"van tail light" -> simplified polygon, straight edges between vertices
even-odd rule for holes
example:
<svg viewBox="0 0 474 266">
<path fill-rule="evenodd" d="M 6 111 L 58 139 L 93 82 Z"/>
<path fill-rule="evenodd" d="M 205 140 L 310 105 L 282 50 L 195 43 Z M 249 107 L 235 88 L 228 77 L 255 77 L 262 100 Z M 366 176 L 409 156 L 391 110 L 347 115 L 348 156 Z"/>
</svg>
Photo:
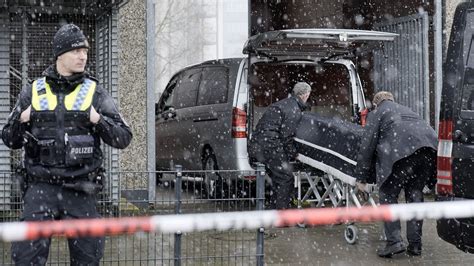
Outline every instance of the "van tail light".
<svg viewBox="0 0 474 266">
<path fill-rule="evenodd" d="M 247 119 L 247 115 L 245 111 L 240 109 L 236 107 L 233 108 L 232 121 L 232 137 L 235 138 L 246 138 L 247 136 L 246 127 Z"/>
<path fill-rule="evenodd" d="M 453 194 L 452 173 L 452 149 L 453 143 L 452 139 L 453 127 L 453 122 L 449 120 L 440 121 L 438 137 L 439 139 L 437 155 L 437 181 L 436 190 L 437 194 L 445 196 Z"/>
<path fill-rule="evenodd" d="M 363 125 L 363 128 L 366 124 L 366 119 L 369 112 L 367 108 L 366 108 L 361 111 L 360 112 L 360 121 L 362 127 Z"/>
<path fill-rule="evenodd" d="M 256 176 L 254 175 L 245 175 L 242 177 L 246 180 L 250 180 L 251 181 L 256 180 Z"/>
</svg>

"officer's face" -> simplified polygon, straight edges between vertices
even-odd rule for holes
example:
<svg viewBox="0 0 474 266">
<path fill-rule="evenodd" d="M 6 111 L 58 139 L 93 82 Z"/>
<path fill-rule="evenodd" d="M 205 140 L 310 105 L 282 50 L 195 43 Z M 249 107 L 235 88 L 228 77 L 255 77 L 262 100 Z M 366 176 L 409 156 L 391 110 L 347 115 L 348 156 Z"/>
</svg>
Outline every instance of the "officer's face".
<svg viewBox="0 0 474 266">
<path fill-rule="evenodd" d="M 80 49 L 75 49 L 67 52 L 58 56 L 57 61 L 57 65 L 58 71 L 61 75 L 65 76 L 69 76 L 76 73 L 84 72 L 87 61 L 88 48 L 78 48 Z"/>
</svg>

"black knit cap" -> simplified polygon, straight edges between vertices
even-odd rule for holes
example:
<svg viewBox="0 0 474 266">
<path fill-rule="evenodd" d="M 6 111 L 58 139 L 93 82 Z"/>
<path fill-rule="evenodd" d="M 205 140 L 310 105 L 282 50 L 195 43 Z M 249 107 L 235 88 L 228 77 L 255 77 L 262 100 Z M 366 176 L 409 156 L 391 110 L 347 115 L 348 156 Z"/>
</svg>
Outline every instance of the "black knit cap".
<svg viewBox="0 0 474 266">
<path fill-rule="evenodd" d="M 75 49 L 82 48 L 89 48 L 89 44 L 85 36 L 78 26 L 71 24 L 65 24 L 58 30 L 54 37 L 53 42 L 53 53 L 55 58 L 64 53 Z"/>
</svg>

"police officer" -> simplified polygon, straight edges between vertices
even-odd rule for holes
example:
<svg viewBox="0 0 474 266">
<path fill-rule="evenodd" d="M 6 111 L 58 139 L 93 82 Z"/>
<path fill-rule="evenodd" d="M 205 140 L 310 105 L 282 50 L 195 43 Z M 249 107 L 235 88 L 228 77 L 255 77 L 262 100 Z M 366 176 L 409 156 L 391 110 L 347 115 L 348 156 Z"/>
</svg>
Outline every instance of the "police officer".
<svg viewBox="0 0 474 266">
<path fill-rule="evenodd" d="M 379 199 L 381 204 L 397 204 L 400 191 L 404 190 L 406 202 L 423 202 L 423 189 L 425 185 L 434 186 L 436 170 L 435 165 L 436 160 L 437 138 L 435 131 L 418 115 L 406 107 L 394 102 L 394 97 L 390 92 L 382 91 L 375 94 L 373 101 L 375 109 L 368 114 L 356 167 L 357 186 L 361 189 L 365 189 L 365 183 L 372 167 L 372 160 L 375 159 L 375 168 L 377 184 L 379 188 Z M 400 221 L 385 222 L 384 226 L 387 242 L 385 246 L 377 250 L 378 257 L 390 257 L 395 254 L 406 251 L 410 255 L 416 256 L 421 254 L 422 246 L 421 240 L 423 220 L 412 220 L 407 222 L 407 239 L 409 243 L 407 248 L 403 242 L 401 235 Z"/>
<path fill-rule="evenodd" d="M 101 184 L 99 172 L 102 164 L 101 140 L 113 147 L 122 149 L 128 146 L 132 138 L 131 130 L 121 116 L 111 96 L 85 70 L 88 54 L 89 44 L 82 31 L 75 24 L 67 24 L 62 26 L 54 36 L 53 47 L 55 62 L 44 71 L 41 77 L 21 91 L 16 104 L 2 132 L 2 139 L 7 146 L 13 149 L 25 148 L 24 165 L 26 169 L 28 184 L 23 198 L 24 208 L 21 221 L 42 221 L 62 219 L 99 218 L 100 216 L 96 209 L 96 193 Z M 71 265 L 98 265 L 103 255 L 104 245 L 104 237 L 68 238 Z M 51 239 L 40 239 L 31 241 L 18 242 L 12 243 L 12 258 L 17 265 L 46 265 Z"/>
<path fill-rule="evenodd" d="M 291 190 L 294 179 L 292 168 L 289 162 L 296 159 L 297 154 L 293 139 L 302 116 L 302 112 L 306 109 L 306 104 L 311 92 L 311 86 L 305 82 L 299 82 L 295 84 L 291 97 L 279 101 L 269 106 L 258 123 L 250 144 L 250 156 L 254 158 L 258 161 L 264 163 L 269 175 L 272 180 L 272 188 L 273 192 L 270 204 L 270 208 L 275 209 L 283 209 L 287 208 L 291 199 Z"/>
</svg>

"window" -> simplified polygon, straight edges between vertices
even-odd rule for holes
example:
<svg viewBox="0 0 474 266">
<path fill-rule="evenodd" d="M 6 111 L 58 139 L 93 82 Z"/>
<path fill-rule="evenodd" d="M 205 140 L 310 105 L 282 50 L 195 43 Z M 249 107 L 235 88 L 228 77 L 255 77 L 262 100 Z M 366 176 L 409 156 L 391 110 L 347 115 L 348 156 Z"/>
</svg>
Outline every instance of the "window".
<svg viewBox="0 0 474 266">
<path fill-rule="evenodd" d="M 473 47 L 474 43 L 474 39 L 472 39 L 470 44 L 468 47 L 469 51 L 467 54 L 468 58 L 467 59 L 467 68 L 465 69 L 462 89 L 461 108 L 461 117 L 467 119 L 474 119 L 474 51 Z"/>
<path fill-rule="evenodd" d="M 158 113 L 160 113 L 167 110 L 171 107 L 174 107 L 174 96 L 175 98 L 174 92 L 176 87 L 177 79 L 178 78 L 174 78 L 172 81 L 171 80 L 162 95 L 161 98 L 158 109 Z"/>
<path fill-rule="evenodd" d="M 311 103 L 313 112 L 317 112 L 323 115 L 331 117 L 338 117 L 347 121 L 352 121 L 353 114 L 352 101 L 352 85 L 350 81 L 350 75 L 346 66 L 339 64 L 325 63 L 322 68 L 315 76 L 313 86 L 313 90 L 309 102 Z"/>
<path fill-rule="evenodd" d="M 190 69 L 181 74 L 177 82 L 177 87 L 175 90 L 174 104 L 176 109 L 191 107 L 196 105 L 197 92 L 201 74 L 201 68 L 197 69 Z"/>
<path fill-rule="evenodd" d="M 462 110 L 465 110 L 474 111 L 474 69 L 470 68 L 467 68 L 464 75 L 464 79 L 462 95 Z"/>
<path fill-rule="evenodd" d="M 203 69 L 202 75 L 202 79 L 200 83 L 199 90 L 198 105 L 204 105 L 224 103 L 227 102 L 228 86 L 228 69 L 221 67 L 209 67 Z"/>
</svg>

